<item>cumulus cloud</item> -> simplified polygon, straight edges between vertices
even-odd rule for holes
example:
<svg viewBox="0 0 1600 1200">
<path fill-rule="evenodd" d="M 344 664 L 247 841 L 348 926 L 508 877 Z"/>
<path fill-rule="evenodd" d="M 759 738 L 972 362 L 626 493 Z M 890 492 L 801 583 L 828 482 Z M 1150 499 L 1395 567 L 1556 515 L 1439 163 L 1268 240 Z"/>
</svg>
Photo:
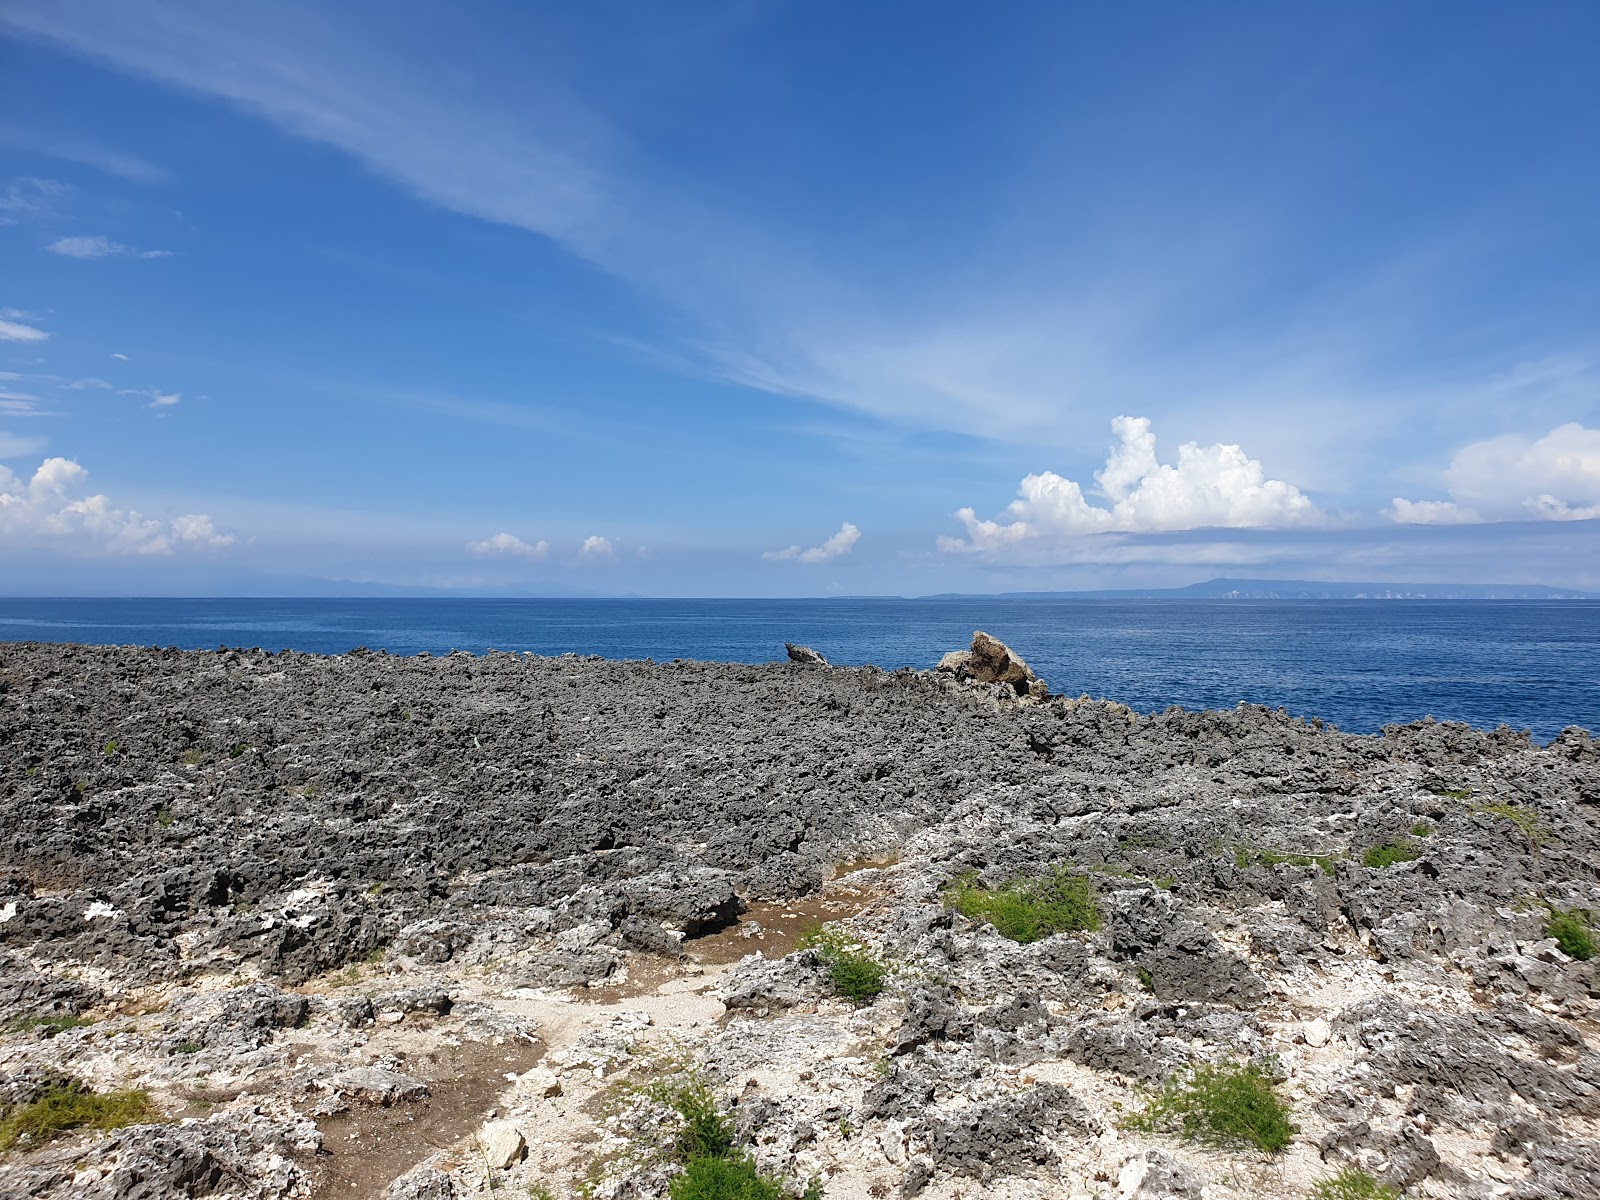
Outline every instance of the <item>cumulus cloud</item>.
<svg viewBox="0 0 1600 1200">
<path fill-rule="evenodd" d="M 86 260 L 113 257 L 126 257 L 148 259 L 168 257 L 172 252 L 164 250 L 153 250 L 143 251 L 114 241 L 102 235 L 60 237 L 45 248 L 50 252 L 67 257 Z"/>
<path fill-rule="evenodd" d="M 1558 426 L 1542 437 L 1531 440 L 1523 435 L 1506 435 L 1469 444 L 1455 454 L 1445 476 L 1450 501 L 1412 501 L 1396 498 L 1387 516 L 1400 523 L 1432 523 L 1514 519 L 1579 520 L 1600 518 L 1600 431 L 1574 422 Z"/>
<path fill-rule="evenodd" d="M 615 559 L 616 552 L 613 544 L 608 538 L 593 534 L 585 539 L 579 551 L 580 560 L 593 561 L 611 561 Z"/>
<path fill-rule="evenodd" d="M 36 343 L 47 339 L 51 334 L 32 326 L 8 319 L 0 319 L 0 341 L 10 341 L 24 343 Z"/>
<path fill-rule="evenodd" d="M 782 550 L 764 552 L 762 558 L 769 560 L 795 560 L 807 563 L 823 562 L 850 554 L 861 535 L 858 527 L 849 522 L 844 522 L 838 531 L 817 546 L 805 549 L 795 544 Z"/>
<path fill-rule="evenodd" d="M 221 548 L 234 542 L 233 536 L 217 532 L 209 515 L 188 513 L 169 522 L 147 519 L 136 511 L 116 509 L 105 495 L 78 496 L 89 473 L 79 464 L 60 457 L 46 458 L 27 482 L 6 468 L 0 466 L 0 541 L 82 554 L 131 555 L 169 555 L 179 548 Z"/>
<path fill-rule="evenodd" d="M 542 539 L 534 543 L 530 544 L 508 532 L 500 532 L 486 539 L 467 543 L 467 552 L 480 556 L 505 556 L 520 557 L 536 560 L 544 558 L 549 552 L 549 543 Z"/>
<path fill-rule="evenodd" d="M 1166 532 L 1208 527 L 1256 528 L 1311 524 L 1324 518 L 1320 510 L 1291 483 L 1267 478 L 1260 462 L 1248 457 L 1239 445 L 1187 443 L 1179 447 L 1177 465 L 1159 463 L 1150 419 L 1119 416 L 1111 423 L 1118 440 L 1095 479 L 1108 506 L 1089 503 L 1080 484 L 1050 471 L 1025 476 L 1017 495 L 1000 520 L 980 520 L 971 506 L 954 514 L 966 526 L 967 538 L 940 537 L 938 544 L 945 551 L 994 551 L 1022 544 L 1047 544 L 1088 534 L 1107 532 Z"/>
</svg>

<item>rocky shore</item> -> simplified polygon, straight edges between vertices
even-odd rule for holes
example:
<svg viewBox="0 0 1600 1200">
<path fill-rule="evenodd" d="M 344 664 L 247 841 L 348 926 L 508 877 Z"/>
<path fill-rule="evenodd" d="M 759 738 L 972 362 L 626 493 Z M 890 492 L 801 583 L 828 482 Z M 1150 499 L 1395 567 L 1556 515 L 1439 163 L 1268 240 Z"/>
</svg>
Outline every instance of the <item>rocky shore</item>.
<svg viewBox="0 0 1600 1200">
<path fill-rule="evenodd" d="M 722 1196 L 1203 1198 L 1396 1196 L 1590 1200 L 1600 1192 L 1600 959 L 1590 959 L 1600 898 L 1600 744 L 1574 728 L 1543 747 L 1518 732 L 1425 722 L 1358 737 L 1262 708 L 1140 715 L 1113 701 L 1054 697 L 1001 642 L 982 636 L 929 672 L 830 667 L 816 652 L 764 666 L 495 654 L 438 658 L 0 644 L 0 1197 L 583 1197 L 700 1200 Z M 1216 1095 L 1250 1101 L 1246 1134 L 1212 1120 Z M 766 1192 L 696 1182 L 744 1173 Z M 1255 1118 L 1270 1100 L 1282 1137 Z"/>
</svg>

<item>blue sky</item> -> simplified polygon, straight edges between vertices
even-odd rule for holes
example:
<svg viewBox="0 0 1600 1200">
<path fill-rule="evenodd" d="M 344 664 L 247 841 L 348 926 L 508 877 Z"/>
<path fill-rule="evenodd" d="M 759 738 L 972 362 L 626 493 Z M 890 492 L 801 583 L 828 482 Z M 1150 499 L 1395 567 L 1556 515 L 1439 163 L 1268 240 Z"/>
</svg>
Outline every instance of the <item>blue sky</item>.
<svg viewBox="0 0 1600 1200">
<path fill-rule="evenodd" d="M 9 0 L 0 13 L 0 593 L 276 593 L 354 585 L 695 595 L 817 595 L 1168 585 L 1221 575 L 1600 584 L 1600 6 L 1589 3 L 1257 4 L 313 4 Z"/>
</svg>

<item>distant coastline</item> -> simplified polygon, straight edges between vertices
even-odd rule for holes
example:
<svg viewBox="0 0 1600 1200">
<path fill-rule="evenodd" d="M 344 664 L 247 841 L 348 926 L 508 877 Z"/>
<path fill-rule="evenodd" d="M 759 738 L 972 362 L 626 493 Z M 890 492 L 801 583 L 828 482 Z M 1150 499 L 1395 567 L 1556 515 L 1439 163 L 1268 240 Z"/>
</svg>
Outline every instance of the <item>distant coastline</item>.
<svg viewBox="0 0 1600 1200">
<path fill-rule="evenodd" d="M 1070 600 L 1074 599 L 1265 600 L 1454 600 L 1600 600 L 1600 593 L 1533 584 L 1391 584 L 1364 582 L 1343 583 L 1323 581 L 1220 578 L 1177 588 L 1005 592 L 994 594 L 941 593 L 920 598 L 929 600 L 1024 599 Z"/>
</svg>

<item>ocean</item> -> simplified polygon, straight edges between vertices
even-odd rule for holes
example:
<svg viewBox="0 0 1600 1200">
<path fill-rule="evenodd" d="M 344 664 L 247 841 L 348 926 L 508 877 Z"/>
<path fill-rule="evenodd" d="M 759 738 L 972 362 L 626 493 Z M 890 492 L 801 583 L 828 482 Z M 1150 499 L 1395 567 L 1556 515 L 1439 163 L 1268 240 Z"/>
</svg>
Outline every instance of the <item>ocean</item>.
<svg viewBox="0 0 1600 1200">
<path fill-rule="evenodd" d="M 932 667 L 946 650 L 965 648 L 974 629 L 984 629 L 1014 647 L 1057 694 L 1107 696 L 1141 711 L 1230 707 L 1247 700 L 1363 733 L 1428 715 L 1488 728 L 1504 723 L 1547 740 L 1570 724 L 1600 732 L 1600 601 L 1262 601 L 987 599 L 909 600 L 427 599 L 0 599 L 0 640 L 177 646 L 184 648 L 249 647 L 339 653 L 361 646 L 402 655 L 489 650 L 595 654 L 614 659 L 702 659 L 754 663 L 784 658 L 784 641 L 811 645 L 837 664 Z"/>
</svg>

